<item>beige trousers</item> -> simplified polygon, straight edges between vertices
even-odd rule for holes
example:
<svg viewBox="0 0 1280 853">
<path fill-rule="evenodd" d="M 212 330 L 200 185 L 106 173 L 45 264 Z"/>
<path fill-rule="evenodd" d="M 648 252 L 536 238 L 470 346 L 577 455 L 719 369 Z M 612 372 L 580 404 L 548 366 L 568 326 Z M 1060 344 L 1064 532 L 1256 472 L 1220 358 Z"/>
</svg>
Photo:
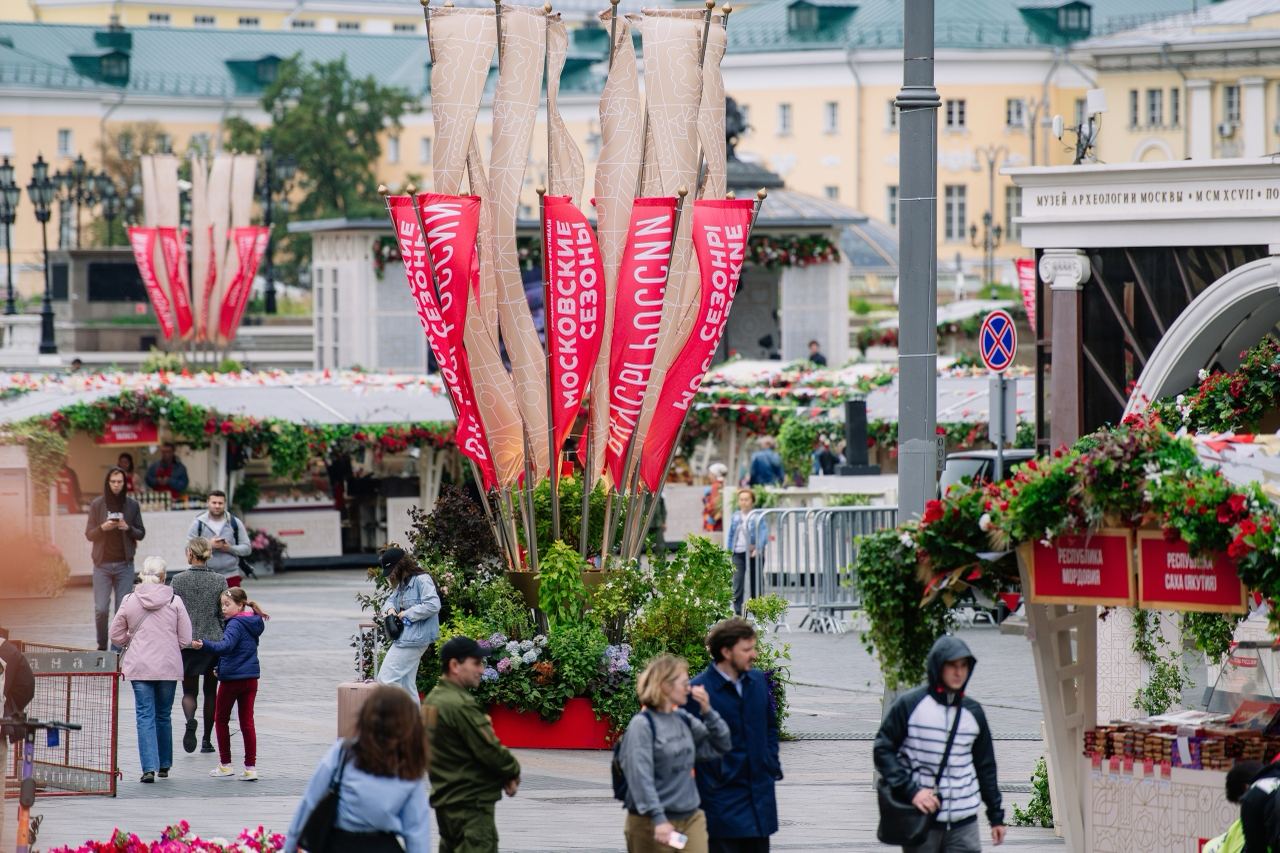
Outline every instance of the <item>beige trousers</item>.
<svg viewBox="0 0 1280 853">
<path fill-rule="evenodd" d="M 628 853 L 667 853 L 674 848 L 657 842 L 654 837 L 654 825 L 651 818 L 628 813 L 625 821 L 624 832 Z M 684 853 L 708 853 L 708 839 L 705 816 L 699 809 L 687 818 L 671 821 L 676 830 L 688 837 L 688 841 L 684 849 Z"/>
</svg>

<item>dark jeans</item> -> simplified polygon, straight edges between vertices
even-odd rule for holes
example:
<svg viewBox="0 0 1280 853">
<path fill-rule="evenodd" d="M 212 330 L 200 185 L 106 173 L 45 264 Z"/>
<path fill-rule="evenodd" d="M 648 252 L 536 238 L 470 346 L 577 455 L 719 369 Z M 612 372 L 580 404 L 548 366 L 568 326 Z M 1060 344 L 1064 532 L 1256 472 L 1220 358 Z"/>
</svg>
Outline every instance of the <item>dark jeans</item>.
<svg viewBox="0 0 1280 853">
<path fill-rule="evenodd" d="M 734 567 L 732 582 L 733 609 L 735 614 L 741 615 L 743 611 L 743 605 L 746 598 L 760 595 L 761 591 L 755 588 L 757 574 L 762 576 L 764 564 L 764 553 L 759 549 L 754 557 L 750 557 L 747 552 L 734 552 L 732 555 Z M 746 593 L 750 587 L 750 596 Z"/>
<path fill-rule="evenodd" d="M 94 565 L 92 580 L 95 622 L 98 650 L 106 650 L 108 645 L 108 632 L 109 624 L 124 597 L 133 591 L 135 570 L 133 562 L 115 562 Z M 111 607 L 111 597 L 113 590 L 115 594 L 115 606 Z"/>
<path fill-rule="evenodd" d="M 770 838 L 765 837 L 717 839 L 713 838 L 709 839 L 709 853 L 770 853 Z"/>
</svg>

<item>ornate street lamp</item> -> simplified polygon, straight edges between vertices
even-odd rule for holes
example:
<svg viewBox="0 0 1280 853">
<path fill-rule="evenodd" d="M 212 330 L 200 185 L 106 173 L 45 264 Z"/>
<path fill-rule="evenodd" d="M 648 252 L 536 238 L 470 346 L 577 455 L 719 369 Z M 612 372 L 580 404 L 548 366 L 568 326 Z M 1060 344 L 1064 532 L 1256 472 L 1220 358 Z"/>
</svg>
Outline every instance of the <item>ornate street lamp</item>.
<svg viewBox="0 0 1280 853">
<path fill-rule="evenodd" d="M 7 298 L 6 297 L 4 315 L 13 315 L 17 313 L 12 263 L 12 226 L 16 219 L 16 211 L 21 198 L 21 189 L 15 180 L 15 171 L 7 156 L 0 165 L 0 221 L 5 231 Z"/>
<path fill-rule="evenodd" d="M 47 233 L 47 224 L 49 220 L 56 189 L 54 181 L 49 177 L 48 166 L 41 154 L 33 166 L 32 178 L 27 187 L 28 194 L 35 209 L 36 217 L 41 224 L 44 276 L 44 293 L 41 310 L 41 339 L 39 350 L 40 354 L 57 354 L 54 326 L 54 316 L 52 302 L 51 273 L 49 263 Z"/>
<path fill-rule="evenodd" d="M 277 192 L 287 196 L 288 185 L 296 173 L 297 165 L 296 159 L 289 155 L 276 156 L 269 136 L 263 141 L 262 154 L 263 179 L 260 188 L 264 213 L 264 224 L 268 229 L 268 241 L 265 253 L 264 276 L 266 285 L 265 296 L 265 313 L 274 315 L 277 311 L 276 292 L 274 278 L 274 242 L 270 232 L 273 224 L 273 211 L 274 197 Z M 281 198 L 280 205 L 282 211 L 287 211 L 287 198 Z"/>
<path fill-rule="evenodd" d="M 75 231 L 74 247 L 78 249 L 81 245 L 81 206 L 92 207 L 98 200 L 95 191 L 99 177 L 90 171 L 83 155 L 78 155 L 67 170 L 55 173 L 53 180 L 58 192 L 57 197 L 60 205 L 75 205 L 74 227 Z M 60 226 L 59 233 L 59 245 L 65 247 L 65 235 Z"/>
<path fill-rule="evenodd" d="M 984 158 L 987 167 L 989 190 L 988 209 L 983 215 L 983 235 L 980 243 L 977 237 L 978 230 L 976 225 L 971 225 L 970 230 L 971 245 L 975 248 L 981 247 L 984 253 L 983 260 L 984 279 L 980 286 L 985 287 L 991 284 L 994 275 L 995 251 L 1001 244 L 1004 229 L 998 224 L 993 227 L 995 204 L 995 175 L 1000 162 L 1008 158 L 1008 149 L 1003 146 L 989 145 L 976 149 L 975 155 L 974 170 L 982 168 L 977 156 Z"/>
<path fill-rule="evenodd" d="M 106 247 L 114 246 L 114 223 L 121 213 L 122 205 L 122 200 L 116 186 L 107 174 L 103 173 L 97 176 L 97 193 L 102 206 L 103 217 L 106 221 Z"/>
</svg>

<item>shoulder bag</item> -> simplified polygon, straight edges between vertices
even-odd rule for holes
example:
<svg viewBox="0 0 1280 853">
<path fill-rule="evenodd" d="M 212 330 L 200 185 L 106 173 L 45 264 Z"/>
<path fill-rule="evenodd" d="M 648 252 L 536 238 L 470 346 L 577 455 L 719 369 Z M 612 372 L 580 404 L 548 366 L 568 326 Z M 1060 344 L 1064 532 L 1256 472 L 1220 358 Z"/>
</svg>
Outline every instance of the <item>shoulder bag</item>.
<svg viewBox="0 0 1280 853">
<path fill-rule="evenodd" d="M 404 624 L 399 614 L 399 605 L 402 600 L 404 585 L 402 584 L 397 589 L 395 595 L 394 611 L 383 615 L 383 627 L 390 640 L 394 642 L 403 634 L 404 628 Z"/>
<path fill-rule="evenodd" d="M 902 801 L 882 775 L 877 780 L 877 795 L 880 818 L 877 830 L 877 839 L 884 844 L 908 847 L 922 844 L 926 839 L 936 815 L 922 812 L 909 800 Z M 947 739 L 943 755 L 936 774 L 933 789 L 941 802 L 940 781 L 945 769 L 963 711 L 963 705 L 958 702 L 956 706 L 956 714 Z"/>
<path fill-rule="evenodd" d="M 332 833 L 336 826 L 340 796 L 341 781 L 349 755 L 348 745 L 344 743 L 339 755 L 338 765 L 333 772 L 328 789 L 312 810 L 299 836 L 299 847 L 311 853 L 329 853 Z"/>
</svg>

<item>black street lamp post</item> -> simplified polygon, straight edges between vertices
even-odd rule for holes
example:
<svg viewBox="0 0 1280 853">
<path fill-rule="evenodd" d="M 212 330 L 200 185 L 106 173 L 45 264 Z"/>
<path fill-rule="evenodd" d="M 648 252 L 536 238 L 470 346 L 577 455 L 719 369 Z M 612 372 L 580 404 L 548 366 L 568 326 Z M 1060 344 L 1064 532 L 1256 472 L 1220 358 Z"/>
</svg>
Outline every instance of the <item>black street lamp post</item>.
<svg viewBox="0 0 1280 853">
<path fill-rule="evenodd" d="M 44 292 L 41 310 L 41 339 L 39 349 L 40 354 L 57 354 L 55 335 L 52 299 L 51 274 L 49 263 L 47 233 L 47 224 L 50 218 L 51 206 L 55 197 L 55 185 L 48 172 L 48 165 L 40 155 L 33 166 L 33 175 L 27 190 L 38 220 L 41 224 L 44 277 Z"/>
<path fill-rule="evenodd" d="M 983 268 L 984 280 L 981 284 L 984 288 L 991 284 L 994 276 L 995 252 L 1002 242 L 1003 230 L 999 223 L 993 226 L 995 206 L 995 174 L 997 168 L 1008 155 L 1008 150 L 1003 146 L 989 145 L 978 149 L 976 154 L 982 156 L 987 166 L 989 190 L 988 209 L 982 216 L 983 232 L 981 241 L 978 240 L 978 229 L 976 224 L 970 226 L 970 238 L 973 248 L 983 248 Z M 975 169 L 980 168 L 981 164 L 977 162 Z"/>
<path fill-rule="evenodd" d="M 16 219 L 17 206 L 21 198 L 21 189 L 15 181 L 15 171 L 7 156 L 0 165 L 0 223 L 5 228 L 6 270 L 7 292 L 4 315 L 13 315 L 17 313 L 12 261 L 12 227 Z"/>
<path fill-rule="evenodd" d="M 114 222 L 120 215 L 122 207 L 122 200 L 116 186 L 109 176 L 104 172 L 96 176 L 96 188 L 97 196 L 101 204 L 103 216 L 106 222 L 106 247 L 114 246 Z"/>
<path fill-rule="evenodd" d="M 58 197 L 61 204 L 75 204 L 75 216 L 74 225 L 75 229 L 74 248 L 81 248 L 81 206 L 91 207 L 98 202 L 94 191 L 99 178 L 89 171 L 87 163 L 82 155 L 78 155 L 67 171 L 60 171 L 55 174 L 53 180 L 60 193 Z"/>
<path fill-rule="evenodd" d="M 265 280 L 265 313 L 274 315 L 277 311 L 277 303 L 274 276 L 274 241 L 272 235 L 274 195 L 278 192 L 286 193 L 288 184 L 295 175 L 297 166 L 296 160 L 290 155 L 276 156 L 270 138 L 266 137 L 262 145 L 263 169 L 263 180 L 260 188 L 264 214 L 264 225 L 268 230 L 268 242 L 265 252 L 263 273 Z M 281 199 L 281 208 L 287 208 L 286 199 Z"/>
</svg>

